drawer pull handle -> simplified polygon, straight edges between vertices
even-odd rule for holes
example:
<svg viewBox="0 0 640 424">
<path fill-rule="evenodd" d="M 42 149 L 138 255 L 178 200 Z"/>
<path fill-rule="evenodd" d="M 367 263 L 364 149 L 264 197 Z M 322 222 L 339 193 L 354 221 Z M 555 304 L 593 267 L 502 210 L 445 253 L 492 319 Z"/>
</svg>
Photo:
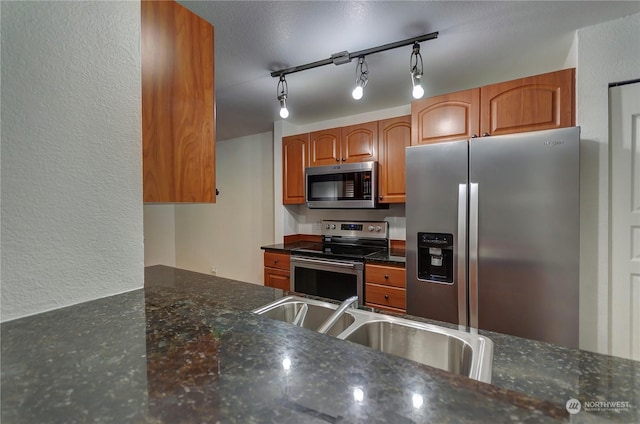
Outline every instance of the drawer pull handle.
<svg viewBox="0 0 640 424">
<path fill-rule="evenodd" d="M 276 259 L 275 261 L 274 259 L 274 264 L 276 264 L 280 261 Z"/>
<path fill-rule="evenodd" d="M 385 279 L 389 279 L 389 275 L 387 274 L 385 274 L 384 277 Z"/>
<path fill-rule="evenodd" d="M 387 301 L 389 299 L 389 295 L 387 294 L 384 295 L 384 296 Z"/>
</svg>

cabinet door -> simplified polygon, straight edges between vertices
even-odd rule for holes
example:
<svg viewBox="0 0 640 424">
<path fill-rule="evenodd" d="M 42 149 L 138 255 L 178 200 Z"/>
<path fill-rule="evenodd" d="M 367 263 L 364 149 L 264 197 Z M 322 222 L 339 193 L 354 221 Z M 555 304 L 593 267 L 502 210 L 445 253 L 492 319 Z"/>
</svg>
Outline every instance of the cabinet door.
<svg viewBox="0 0 640 424">
<path fill-rule="evenodd" d="M 143 186 L 143 202 L 215 202 L 215 167 L 214 78 L 214 41 L 213 26 L 176 2 L 141 1 L 141 42 Z"/>
<path fill-rule="evenodd" d="M 264 285 L 270 287 L 276 288 L 284 290 L 290 290 L 290 272 L 278 269 L 268 268 L 264 267 Z"/>
<path fill-rule="evenodd" d="M 348 163 L 370 161 L 377 160 L 378 140 L 378 128 L 377 121 L 367 123 L 343 127 L 340 129 L 341 139 L 341 162 Z"/>
<path fill-rule="evenodd" d="M 309 158 L 310 166 L 332 165 L 340 162 L 341 157 L 340 148 L 340 128 L 334 128 L 313 132 L 309 134 Z"/>
<path fill-rule="evenodd" d="M 379 190 L 379 201 L 382 203 L 404 203 L 406 196 L 406 163 L 405 148 L 410 145 L 411 137 L 411 115 L 379 121 L 379 155 L 378 159 L 379 163 L 379 180 L 378 184 Z"/>
<path fill-rule="evenodd" d="M 282 140 L 283 178 L 283 204 L 305 204 L 305 186 L 304 173 L 308 160 L 308 134 L 303 134 L 285 137 Z"/>
<path fill-rule="evenodd" d="M 530 77 L 486 86 L 481 88 L 481 133 L 491 135 L 497 135 L 539 130 L 575 126 L 574 113 L 574 68 Z"/>
<path fill-rule="evenodd" d="M 411 105 L 412 126 L 411 137 L 411 145 L 427 144 L 447 141 L 467 139 L 479 134 L 480 100 L 480 89 L 477 88 L 414 101 Z"/>
</svg>

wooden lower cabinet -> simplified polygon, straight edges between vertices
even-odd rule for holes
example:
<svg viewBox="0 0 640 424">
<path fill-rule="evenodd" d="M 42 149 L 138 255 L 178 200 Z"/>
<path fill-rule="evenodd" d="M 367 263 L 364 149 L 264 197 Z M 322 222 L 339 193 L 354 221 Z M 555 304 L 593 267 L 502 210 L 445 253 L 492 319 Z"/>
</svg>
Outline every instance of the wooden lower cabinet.
<svg viewBox="0 0 640 424">
<path fill-rule="evenodd" d="M 365 270 L 365 305 L 371 307 L 398 313 L 406 313 L 405 267 L 381 265 L 367 264 Z"/>
<path fill-rule="evenodd" d="M 290 254 L 286 253 L 279 253 L 266 251 L 264 254 L 264 285 L 270 287 L 286 290 L 290 290 Z"/>
</svg>

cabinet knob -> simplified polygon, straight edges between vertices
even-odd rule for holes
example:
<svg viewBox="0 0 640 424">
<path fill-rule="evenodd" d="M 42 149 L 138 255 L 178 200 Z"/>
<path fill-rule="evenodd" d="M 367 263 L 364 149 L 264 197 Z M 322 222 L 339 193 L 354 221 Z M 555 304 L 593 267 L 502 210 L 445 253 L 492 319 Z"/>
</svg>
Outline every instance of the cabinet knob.
<svg viewBox="0 0 640 424">
<path fill-rule="evenodd" d="M 384 296 L 387 301 L 389 299 L 389 295 L 387 294 L 384 295 Z"/>
<path fill-rule="evenodd" d="M 383 200 L 383 196 L 381 194 L 379 197 L 379 200 Z"/>
<path fill-rule="evenodd" d="M 472 134 L 471 138 L 478 138 L 478 135 L 476 134 Z"/>
<path fill-rule="evenodd" d="M 344 162 L 347 160 L 344 158 L 341 159 L 343 163 Z"/>
<path fill-rule="evenodd" d="M 486 132 L 482 134 L 482 137 L 486 137 L 490 136 L 490 134 Z"/>
<path fill-rule="evenodd" d="M 274 259 L 274 264 L 276 264 L 280 261 L 276 259 L 275 261 Z"/>
<path fill-rule="evenodd" d="M 389 275 L 387 274 L 385 274 L 384 277 L 385 279 L 389 279 Z"/>
<path fill-rule="evenodd" d="M 336 161 L 339 162 L 340 162 L 340 158 L 336 158 Z"/>
</svg>

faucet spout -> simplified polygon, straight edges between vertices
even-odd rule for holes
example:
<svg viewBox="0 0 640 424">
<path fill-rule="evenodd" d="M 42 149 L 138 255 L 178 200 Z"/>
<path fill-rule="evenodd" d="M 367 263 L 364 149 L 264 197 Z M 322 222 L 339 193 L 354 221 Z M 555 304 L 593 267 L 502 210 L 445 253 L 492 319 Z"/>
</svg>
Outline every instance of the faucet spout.
<svg viewBox="0 0 640 424">
<path fill-rule="evenodd" d="M 316 331 L 325 335 L 329 330 L 340 318 L 349 307 L 354 307 L 358 300 L 358 296 L 352 296 L 343 301 L 339 307 L 338 307 Z"/>
</svg>

